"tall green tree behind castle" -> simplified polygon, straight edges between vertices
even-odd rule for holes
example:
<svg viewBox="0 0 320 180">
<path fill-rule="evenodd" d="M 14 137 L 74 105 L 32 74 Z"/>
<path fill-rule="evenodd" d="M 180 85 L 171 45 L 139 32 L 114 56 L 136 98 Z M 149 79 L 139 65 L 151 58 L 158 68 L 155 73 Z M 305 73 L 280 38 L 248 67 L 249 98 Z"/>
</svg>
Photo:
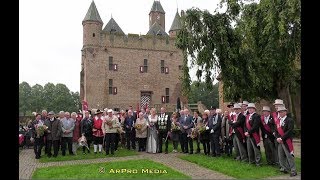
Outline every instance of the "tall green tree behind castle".
<svg viewBox="0 0 320 180">
<path fill-rule="evenodd" d="M 79 92 L 74 92 L 70 91 L 66 85 L 59 83 L 55 85 L 52 83 L 46 83 L 43 88 L 41 85 L 37 84 L 31 87 L 27 82 L 23 82 L 19 84 L 19 113 L 23 115 L 29 115 L 33 112 L 41 112 L 42 110 L 53 111 L 56 113 L 62 110 L 64 111 L 75 112 L 81 109 L 81 104 L 80 99 Z"/>
<path fill-rule="evenodd" d="M 290 111 L 294 110 L 292 101 L 293 97 L 299 94 L 301 75 L 300 71 L 301 67 L 300 63 L 301 47 L 301 24 L 300 20 L 301 12 L 301 4 L 300 0 L 278 0 L 274 1 L 266 0 L 255 1 L 239 0 L 221 0 L 221 6 L 212 14 L 207 11 L 203 11 L 197 8 L 188 9 L 182 19 L 182 28 L 178 34 L 176 45 L 191 58 L 191 64 L 199 66 L 197 73 L 198 80 L 205 79 L 206 84 L 211 85 L 213 81 L 218 75 L 213 73 L 221 71 L 224 87 L 223 85 L 224 96 L 227 101 L 239 101 L 240 98 L 254 102 L 260 99 L 273 100 L 277 98 L 283 99 L 287 104 Z M 186 72 L 183 77 L 184 90 L 190 89 L 190 78 Z"/>
</svg>

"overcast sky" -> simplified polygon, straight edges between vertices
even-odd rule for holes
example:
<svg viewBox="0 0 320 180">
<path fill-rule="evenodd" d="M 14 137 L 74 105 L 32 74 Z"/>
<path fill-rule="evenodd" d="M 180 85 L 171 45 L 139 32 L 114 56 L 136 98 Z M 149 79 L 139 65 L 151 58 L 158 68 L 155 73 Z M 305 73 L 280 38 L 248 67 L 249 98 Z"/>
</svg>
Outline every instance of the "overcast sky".
<svg viewBox="0 0 320 180">
<path fill-rule="evenodd" d="M 82 22 L 92 1 L 93 0 L 19 0 L 19 83 L 26 81 L 32 86 L 36 84 L 44 85 L 49 82 L 56 84 L 61 83 L 66 84 L 71 91 L 80 91 L 80 80 L 81 54 L 83 31 Z M 154 0 L 94 0 L 100 16 L 103 21 L 103 28 L 112 16 L 126 34 L 130 33 L 139 34 L 146 34 L 149 27 L 148 16 Z M 193 7 L 197 7 L 201 9 L 206 9 L 212 13 L 216 8 L 220 0 L 160 0 L 166 14 L 166 32 L 168 32 L 178 7 L 179 12 Z M 195 74 L 193 71 L 190 78 L 195 79 Z"/>
</svg>

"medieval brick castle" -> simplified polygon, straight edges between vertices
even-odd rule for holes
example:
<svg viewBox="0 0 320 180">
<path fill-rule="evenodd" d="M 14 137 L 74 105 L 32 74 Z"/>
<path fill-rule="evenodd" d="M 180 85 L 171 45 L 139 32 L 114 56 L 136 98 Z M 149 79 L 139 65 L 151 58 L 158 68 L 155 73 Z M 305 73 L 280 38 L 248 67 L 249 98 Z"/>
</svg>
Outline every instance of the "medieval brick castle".
<svg viewBox="0 0 320 180">
<path fill-rule="evenodd" d="M 181 88 L 180 77 L 182 73 L 183 58 L 182 51 L 175 47 L 175 39 L 177 31 L 181 28 L 180 17 L 179 13 L 177 12 L 168 34 L 165 30 L 165 12 L 159 1 L 154 1 L 149 14 L 149 30 L 146 30 L 146 35 L 125 34 L 113 17 L 103 28 L 103 23 L 93 0 L 82 22 L 83 28 L 83 42 L 80 79 L 80 98 L 88 102 L 89 109 L 97 108 L 98 109 L 108 108 L 121 109 L 127 109 L 130 104 L 136 109 L 136 107 L 155 107 L 166 106 L 168 111 L 174 111 L 177 102 L 177 98 L 181 96 Z"/>
</svg>

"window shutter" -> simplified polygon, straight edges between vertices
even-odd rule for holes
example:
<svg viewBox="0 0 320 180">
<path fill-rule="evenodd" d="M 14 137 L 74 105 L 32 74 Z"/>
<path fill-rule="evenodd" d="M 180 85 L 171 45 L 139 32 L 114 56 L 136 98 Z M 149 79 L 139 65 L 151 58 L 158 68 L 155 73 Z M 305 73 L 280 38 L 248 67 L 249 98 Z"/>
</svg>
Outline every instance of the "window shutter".
<svg viewBox="0 0 320 180">
<path fill-rule="evenodd" d="M 117 64 L 113 64 L 113 70 L 116 71 L 118 70 L 118 68 Z"/>
<path fill-rule="evenodd" d="M 143 73 L 144 71 L 144 67 L 142 66 L 140 66 L 140 73 Z"/>
<path fill-rule="evenodd" d="M 113 87 L 113 94 L 116 95 L 117 93 L 117 87 Z"/>
<path fill-rule="evenodd" d="M 165 96 L 162 96 L 161 102 L 164 103 L 165 103 Z"/>
<path fill-rule="evenodd" d="M 165 67 L 165 74 L 168 74 L 169 72 L 169 68 L 167 67 Z"/>
</svg>

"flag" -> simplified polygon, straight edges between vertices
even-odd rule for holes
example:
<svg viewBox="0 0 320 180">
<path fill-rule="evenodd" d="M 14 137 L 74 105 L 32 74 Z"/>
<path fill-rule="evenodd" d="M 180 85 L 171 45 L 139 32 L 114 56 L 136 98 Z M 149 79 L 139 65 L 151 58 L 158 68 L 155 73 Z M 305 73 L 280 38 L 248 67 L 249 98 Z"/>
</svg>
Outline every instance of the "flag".
<svg viewBox="0 0 320 180">
<path fill-rule="evenodd" d="M 88 104 L 84 99 L 82 102 L 82 110 L 84 111 L 88 111 Z"/>
</svg>

